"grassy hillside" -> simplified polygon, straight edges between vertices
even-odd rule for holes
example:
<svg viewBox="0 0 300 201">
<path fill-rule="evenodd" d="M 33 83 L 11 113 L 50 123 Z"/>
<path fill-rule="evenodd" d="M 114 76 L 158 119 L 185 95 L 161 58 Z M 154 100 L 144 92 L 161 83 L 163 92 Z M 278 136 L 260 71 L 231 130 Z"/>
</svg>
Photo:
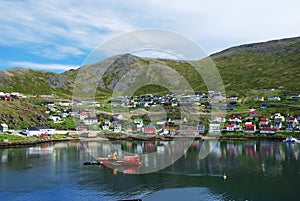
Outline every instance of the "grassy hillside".
<svg viewBox="0 0 300 201">
<path fill-rule="evenodd" d="M 26 94 L 50 94 L 54 93 L 60 96 L 66 96 L 71 94 L 73 80 L 66 77 L 62 75 L 50 72 L 19 68 L 8 69 L 0 72 L 0 91 L 11 92 L 20 92 Z"/>
<path fill-rule="evenodd" d="M 213 55 L 212 58 L 219 70 L 225 85 L 227 91 L 237 91 L 246 93 L 253 89 L 274 88 L 292 92 L 299 92 L 300 88 L 300 38 L 294 38 L 292 39 L 287 39 L 247 45 L 232 48 Z"/>
<path fill-rule="evenodd" d="M 29 127 L 27 126 L 34 125 L 32 126 L 41 125 L 47 125 L 47 121 L 48 115 L 44 113 L 44 108 L 28 100 L 21 100 L 23 101 L 15 100 L 17 101 L 10 102 L 6 102 L 0 101 L 0 122 L 8 124 L 9 128 L 19 129 Z"/>
<path fill-rule="evenodd" d="M 9 92 L 16 91 L 22 92 L 26 94 L 49 94 L 54 93 L 60 96 L 72 96 L 74 86 L 84 89 L 87 95 L 91 93 L 86 85 L 90 85 L 97 88 L 96 98 L 106 100 L 123 77 L 127 75 L 127 82 L 123 86 L 137 87 L 137 93 L 164 93 L 169 91 L 164 87 L 159 87 L 153 83 L 148 86 L 142 86 L 141 83 L 145 83 L 157 80 L 158 77 L 164 80 L 169 80 L 177 81 L 173 74 L 169 72 L 175 70 L 184 77 L 195 91 L 206 91 L 207 88 L 201 77 L 190 63 L 185 61 L 178 61 L 167 59 L 142 58 L 127 54 L 115 56 L 95 64 L 83 66 L 80 69 L 67 71 L 61 74 L 17 68 L 0 71 L 0 91 L 5 91 Z M 294 92 L 298 93 L 300 89 L 300 37 L 246 45 L 230 48 L 210 56 L 218 68 L 228 94 L 238 94 L 242 95 L 259 94 L 259 89 L 266 88 L 275 88 L 284 91 Z M 149 68 L 160 67 L 164 69 L 160 72 L 150 71 Z M 201 66 L 206 60 L 204 60 L 190 62 Z M 214 75 L 206 75 L 205 77 L 213 81 Z M 134 74 L 139 74 L 141 78 L 135 78 Z M 78 72 L 82 73 L 76 79 Z M 75 84 L 81 82 L 81 86 Z M 219 82 L 214 85 L 221 85 Z M 126 89 L 120 88 L 121 91 Z"/>
</svg>

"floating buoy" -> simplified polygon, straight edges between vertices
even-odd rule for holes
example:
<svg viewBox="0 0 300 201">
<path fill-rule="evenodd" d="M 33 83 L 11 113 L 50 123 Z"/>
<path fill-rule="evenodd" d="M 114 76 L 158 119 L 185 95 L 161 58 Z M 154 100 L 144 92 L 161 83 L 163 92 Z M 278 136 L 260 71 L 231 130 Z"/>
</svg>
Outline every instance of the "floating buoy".
<svg viewBox="0 0 300 201">
<path fill-rule="evenodd" d="M 227 177 L 225 173 L 224 172 L 223 179 L 226 180 L 227 178 Z"/>
<path fill-rule="evenodd" d="M 114 170 L 113 168 L 113 174 L 116 175 L 117 175 L 118 170 L 117 169 L 116 167 Z"/>
</svg>

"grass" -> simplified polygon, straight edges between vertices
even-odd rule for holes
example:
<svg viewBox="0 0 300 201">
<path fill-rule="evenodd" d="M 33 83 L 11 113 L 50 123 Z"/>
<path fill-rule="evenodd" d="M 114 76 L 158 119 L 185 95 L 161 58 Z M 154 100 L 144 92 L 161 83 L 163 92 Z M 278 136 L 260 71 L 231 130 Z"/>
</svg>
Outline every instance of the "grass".
<svg viewBox="0 0 300 201">
<path fill-rule="evenodd" d="M 246 47 L 241 49 L 233 50 L 230 56 L 225 52 L 219 54 L 212 57 L 218 68 L 225 84 L 227 90 L 248 94 L 248 90 L 266 88 L 278 88 L 280 87 L 285 90 L 296 92 L 300 89 L 299 81 L 300 75 L 297 73 L 300 65 L 299 54 L 296 53 L 287 55 L 289 50 L 288 48 L 277 49 L 272 52 L 261 53 L 257 53 Z M 264 49 L 264 45 L 261 45 L 260 49 Z"/>
<path fill-rule="evenodd" d="M 39 105 L 36 105 L 29 100 L 31 99 L 24 99 L 22 100 L 17 100 L 10 102 L 6 102 L 0 101 L 0 108 L 1 114 L 0 112 L 1 123 L 5 123 L 8 124 L 9 128 L 14 129 L 20 129 L 28 127 L 28 126 L 37 124 L 41 125 L 45 125 L 47 119 L 47 115 L 44 112 L 44 108 Z"/>
<path fill-rule="evenodd" d="M 290 136 L 295 137 L 300 137 L 300 133 L 296 132 L 279 132 L 277 133 L 273 136 L 281 137 L 285 138 Z"/>
<path fill-rule="evenodd" d="M 41 136 L 37 137 L 32 137 L 20 136 L 8 134 L 0 134 L 0 142 L 5 142 L 3 141 L 8 140 L 8 142 L 29 142 L 41 140 L 46 138 L 49 139 L 61 139 L 70 138 L 70 136 L 69 135 L 61 134 L 56 134 L 46 137 Z M 77 138 L 80 136 L 78 135 L 73 135 L 72 138 Z"/>
<path fill-rule="evenodd" d="M 51 138 L 59 139 L 64 138 L 66 138 L 71 137 L 69 135 L 65 134 L 54 134 L 50 136 L 52 137 Z"/>
<path fill-rule="evenodd" d="M 7 134 L 0 134 L 0 142 L 2 142 L 7 139 L 9 143 L 10 142 L 23 142 L 30 141 L 30 138 L 19 136 Z"/>
</svg>

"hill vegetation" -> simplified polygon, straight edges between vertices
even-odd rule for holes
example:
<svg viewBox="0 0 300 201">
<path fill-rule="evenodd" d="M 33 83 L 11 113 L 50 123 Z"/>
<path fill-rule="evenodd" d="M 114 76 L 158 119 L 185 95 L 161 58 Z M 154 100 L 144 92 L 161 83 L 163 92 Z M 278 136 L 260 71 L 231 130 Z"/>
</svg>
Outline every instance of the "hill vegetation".
<svg viewBox="0 0 300 201">
<path fill-rule="evenodd" d="M 8 124 L 9 128 L 20 129 L 25 128 L 31 125 L 36 126 L 47 125 L 47 120 L 48 116 L 45 112 L 44 108 L 31 101 L 27 100 L 15 100 L 17 101 L 8 102 L 0 101 L 0 121 L 1 123 L 6 122 L 4 123 Z"/>
<path fill-rule="evenodd" d="M 299 92 L 300 88 L 299 77 L 300 79 L 300 37 L 295 38 L 271 41 L 263 43 L 259 43 L 244 45 L 238 47 L 234 47 L 213 55 L 211 57 L 215 63 L 219 70 L 227 91 L 234 91 L 249 94 L 251 90 L 256 90 L 266 88 L 273 88 L 291 92 Z"/>
<path fill-rule="evenodd" d="M 16 68 L 0 71 L 0 91 L 10 92 L 15 91 L 21 92 L 27 94 L 55 94 L 59 96 L 66 97 L 72 95 L 74 86 L 82 89 L 86 86 L 79 86 L 77 83 L 88 82 L 97 88 L 96 99 L 107 99 L 120 81 L 125 75 L 130 76 L 133 72 L 138 74 L 146 80 L 135 80 L 134 76 L 128 78 L 128 83 L 124 83 L 130 87 L 136 87 L 138 93 L 167 93 L 169 90 L 165 87 L 159 87 L 153 83 L 148 86 L 136 86 L 140 83 L 156 80 L 157 76 L 161 76 L 165 79 L 173 79 L 174 74 L 170 73 L 169 70 L 165 70 L 161 73 L 149 72 L 149 68 L 158 67 L 174 70 L 184 77 L 195 91 L 207 91 L 206 86 L 201 77 L 195 70 L 191 63 L 195 62 L 201 66 L 202 60 L 189 62 L 176 60 L 164 59 L 142 58 L 127 54 L 112 57 L 98 63 L 84 66 L 78 69 L 67 71 L 61 74 L 43 71 L 39 71 L 27 69 Z M 224 83 L 226 91 L 230 94 L 250 95 L 259 94 L 259 90 L 263 88 L 276 88 L 282 91 L 297 92 L 300 90 L 300 37 L 251 44 L 230 48 L 221 52 L 211 55 L 211 57 L 218 69 Z M 91 89 L 85 89 L 87 94 Z"/>
</svg>

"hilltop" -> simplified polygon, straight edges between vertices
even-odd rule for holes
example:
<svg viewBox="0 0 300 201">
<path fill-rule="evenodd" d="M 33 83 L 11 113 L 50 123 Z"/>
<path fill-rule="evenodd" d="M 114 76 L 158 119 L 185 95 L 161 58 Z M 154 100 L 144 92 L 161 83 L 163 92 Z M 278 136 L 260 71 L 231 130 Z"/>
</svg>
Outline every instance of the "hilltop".
<svg viewBox="0 0 300 201">
<path fill-rule="evenodd" d="M 0 91 L 17 91 L 27 94 L 31 93 L 36 94 L 46 94 L 53 93 L 64 97 L 72 95 L 73 89 L 76 83 L 86 80 L 90 83 L 97 83 L 98 87 L 97 97 L 104 98 L 112 92 L 123 75 L 136 69 L 146 69 L 152 66 L 158 66 L 162 68 L 170 67 L 175 70 L 184 77 L 195 91 L 203 91 L 207 90 L 202 78 L 196 73 L 190 62 L 166 59 L 143 58 L 128 54 L 113 56 L 112 57 L 91 65 L 85 65 L 76 70 L 72 70 L 59 74 L 50 72 L 33 70 L 20 68 L 16 68 L 0 71 Z M 285 91 L 296 92 L 300 90 L 300 75 L 299 71 L 300 67 L 300 37 L 278 40 L 260 43 L 248 44 L 230 48 L 210 56 L 217 66 L 224 83 L 226 91 L 234 93 L 247 94 L 251 93 L 262 88 L 277 88 Z M 150 85 L 139 89 L 138 93 L 168 92 L 167 88 Z M 147 72 L 135 72 L 142 73 L 145 79 L 154 79 L 157 75 L 147 74 Z M 159 75 L 171 80 L 173 75 L 166 72 Z M 131 87 L 140 80 L 133 80 L 127 79 L 131 81 L 127 84 Z M 78 72 L 85 72 L 83 76 L 76 78 Z M 197 61 L 191 61 L 201 64 L 202 60 Z"/>
<path fill-rule="evenodd" d="M 13 68 L 9 69 L 0 71 L 0 91 L 8 92 L 12 92 L 17 91 L 26 94 L 56 94 L 62 96 L 71 95 L 74 79 L 66 77 L 62 74 L 58 74 L 56 73 L 37 70 L 34 70 L 22 68 Z"/>
<path fill-rule="evenodd" d="M 225 84 L 226 90 L 239 91 L 247 91 L 255 89 L 270 88 L 278 88 L 285 91 L 296 92 L 300 91 L 300 85 L 299 81 L 300 75 L 299 71 L 300 69 L 300 37 L 286 39 L 269 41 L 267 42 L 250 44 L 234 47 L 212 55 L 211 56 L 219 70 Z"/>
</svg>

